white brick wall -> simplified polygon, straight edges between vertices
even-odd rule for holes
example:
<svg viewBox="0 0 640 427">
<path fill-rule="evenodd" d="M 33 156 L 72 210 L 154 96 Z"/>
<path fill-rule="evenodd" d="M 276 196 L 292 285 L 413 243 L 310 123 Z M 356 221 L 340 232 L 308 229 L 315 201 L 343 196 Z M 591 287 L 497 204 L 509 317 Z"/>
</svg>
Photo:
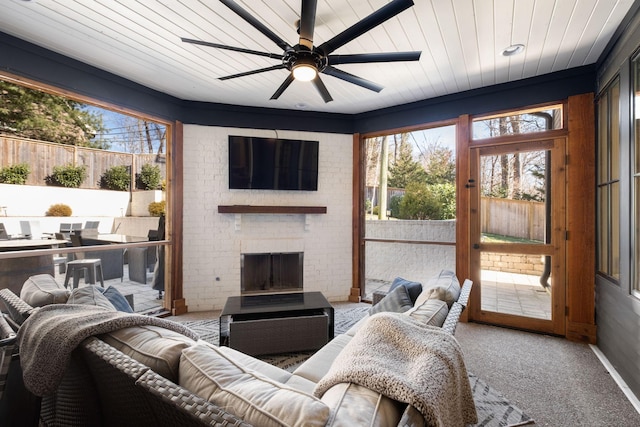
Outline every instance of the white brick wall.
<svg viewBox="0 0 640 427">
<path fill-rule="evenodd" d="M 277 250 L 284 248 L 300 248 L 304 253 L 304 291 L 320 291 L 331 301 L 347 301 L 351 286 L 352 268 L 351 218 L 352 198 L 352 135 L 286 131 L 273 131 L 184 125 L 184 219 L 183 292 L 190 312 L 223 308 L 227 297 L 240 294 L 240 252 L 246 248 L 269 248 L 270 244 Z M 318 192 L 246 190 L 228 190 L 228 137 L 232 135 L 275 137 L 319 141 L 319 171 Z M 217 212 L 218 205 L 237 205 L 327 206 L 327 214 L 313 215 L 249 215 L 221 214 Z"/>
</svg>

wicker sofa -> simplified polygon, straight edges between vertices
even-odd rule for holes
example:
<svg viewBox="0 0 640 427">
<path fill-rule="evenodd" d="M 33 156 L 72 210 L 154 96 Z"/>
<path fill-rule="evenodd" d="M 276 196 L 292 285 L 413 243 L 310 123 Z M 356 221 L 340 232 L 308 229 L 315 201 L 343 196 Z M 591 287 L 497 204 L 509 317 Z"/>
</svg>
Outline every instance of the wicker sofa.
<svg viewBox="0 0 640 427">
<path fill-rule="evenodd" d="M 166 334 L 158 339 L 167 340 L 160 347 L 154 343 L 156 349 L 175 348 L 182 352 L 180 359 L 179 376 L 171 379 L 146 357 L 138 357 L 141 353 L 132 352 L 127 340 L 136 335 L 125 330 L 84 339 L 71 355 L 71 360 L 56 391 L 37 400 L 40 405 L 40 425 L 90 425 L 121 426 L 198 425 L 231 426 L 263 425 L 264 411 L 283 412 L 275 416 L 268 415 L 266 425 L 361 425 L 364 419 L 370 425 L 425 425 L 421 414 L 410 406 L 402 404 L 377 392 L 352 384 L 331 393 L 326 402 L 311 395 L 313 389 L 331 368 L 332 363 L 367 322 L 368 315 L 346 333 L 338 336 L 315 354 L 293 372 L 286 371 L 227 347 L 216 347 L 200 342 L 183 345 L 175 346 L 176 338 Z M 237 402 L 212 398 L 210 394 L 193 392 L 195 383 L 184 379 L 195 367 L 195 379 L 210 375 L 213 369 L 231 376 L 230 383 L 246 382 L 247 400 L 256 388 L 255 380 L 275 398 L 264 404 L 265 408 L 243 407 Z M 445 318 L 441 312 L 428 320 L 437 322 L 447 334 L 453 334 L 462 311 L 466 305 L 471 287 L 471 281 L 465 281 L 464 285 L 455 292 Z M 37 311 L 9 290 L 0 290 L 0 300 L 4 303 L 8 319 L 17 329 Z M 388 303 L 399 293 L 408 296 L 410 291 L 404 286 L 398 286 L 406 291 L 391 291 L 388 298 L 378 298 L 371 311 L 387 311 L 394 302 Z M 197 360 L 202 356 L 214 366 L 198 367 Z M 302 399 L 304 408 L 295 415 L 296 399 Z M 287 403 L 276 408 L 264 409 L 279 399 Z M 451 274 L 444 279 L 452 283 L 458 280 Z M 213 375 L 212 382 L 225 381 Z M 429 279 L 438 283 L 442 276 Z M 10 383 L 5 395 L 12 392 Z M 192 364 L 185 367 L 185 358 Z M 142 334 L 151 332 L 148 327 Z M 214 353 L 215 361 L 209 361 Z"/>
</svg>

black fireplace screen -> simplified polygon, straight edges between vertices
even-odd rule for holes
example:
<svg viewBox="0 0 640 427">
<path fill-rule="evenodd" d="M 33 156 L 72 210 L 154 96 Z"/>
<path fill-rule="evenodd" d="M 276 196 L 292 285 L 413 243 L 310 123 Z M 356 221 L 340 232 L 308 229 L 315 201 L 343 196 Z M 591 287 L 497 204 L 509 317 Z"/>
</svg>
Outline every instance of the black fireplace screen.
<svg viewBox="0 0 640 427">
<path fill-rule="evenodd" d="M 303 291 L 303 252 L 297 252 L 295 253 L 275 253 L 241 254 L 241 294 L 247 294 L 288 292 Z"/>
</svg>

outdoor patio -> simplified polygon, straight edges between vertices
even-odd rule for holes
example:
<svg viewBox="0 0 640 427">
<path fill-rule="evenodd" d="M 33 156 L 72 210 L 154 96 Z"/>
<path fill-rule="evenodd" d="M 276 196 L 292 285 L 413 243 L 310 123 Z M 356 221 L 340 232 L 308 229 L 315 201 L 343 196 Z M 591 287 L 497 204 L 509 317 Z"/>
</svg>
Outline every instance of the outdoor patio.
<svg viewBox="0 0 640 427">
<path fill-rule="evenodd" d="M 544 319 L 551 319 L 551 293 L 540 285 L 539 276 L 483 270 L 481 274 L 482 285 L 482 309 L 488 311 Z M 391 283 L 386 281 L 366 279 L 364 301 L 371 301 L 375 291 L 388 291 Z"/>
</svg>

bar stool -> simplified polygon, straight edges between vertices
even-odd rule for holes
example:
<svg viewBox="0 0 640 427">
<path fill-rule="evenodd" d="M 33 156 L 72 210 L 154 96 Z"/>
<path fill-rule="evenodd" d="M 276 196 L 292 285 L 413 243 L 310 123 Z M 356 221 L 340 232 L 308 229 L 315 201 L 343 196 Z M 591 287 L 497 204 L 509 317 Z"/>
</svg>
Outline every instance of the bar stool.
<svg viewBox="0 0 640 427">
<path fill-rule="evenodd" d="M 69 279 L 73 274 L 73 289 L 78 287 L 80 277 L 80 273 L 83 273 L 85 281 L 91 284 L 96 284 L 96 278 L 99 278 L 102 287 L 104 288 L 104 283 L 101 259 L 77 259 L 66 263 L 66 272 L 65 276 L 64 287 L 67 288 Z"/>
</svg>

